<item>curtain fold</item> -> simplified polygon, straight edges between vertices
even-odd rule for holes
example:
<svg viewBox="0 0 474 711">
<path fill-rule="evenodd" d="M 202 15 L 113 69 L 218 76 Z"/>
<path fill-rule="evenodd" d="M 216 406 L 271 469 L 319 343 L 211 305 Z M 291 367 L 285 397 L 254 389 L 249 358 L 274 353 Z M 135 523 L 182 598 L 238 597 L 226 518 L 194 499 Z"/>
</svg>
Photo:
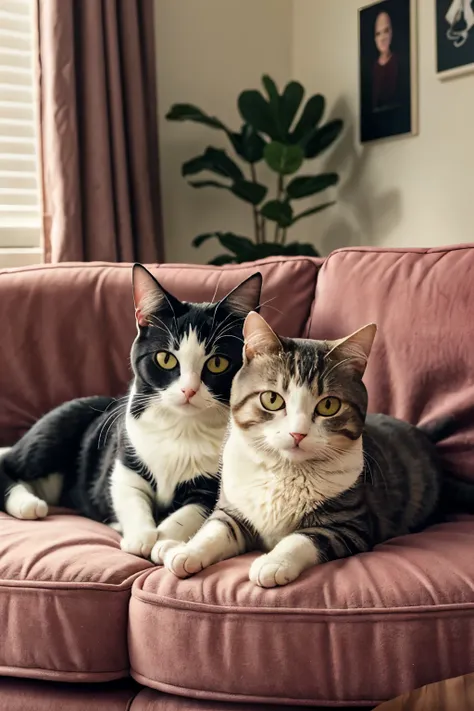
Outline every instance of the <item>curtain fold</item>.
<svg viewBox="0 0 474 711">
<path fill-rule="evenodd" d="M 39 109 L 45 260 L 51 262 L 74 261 L 164 261 L 160 197 L 153 0 L 37 0 Z"/>
</svg>

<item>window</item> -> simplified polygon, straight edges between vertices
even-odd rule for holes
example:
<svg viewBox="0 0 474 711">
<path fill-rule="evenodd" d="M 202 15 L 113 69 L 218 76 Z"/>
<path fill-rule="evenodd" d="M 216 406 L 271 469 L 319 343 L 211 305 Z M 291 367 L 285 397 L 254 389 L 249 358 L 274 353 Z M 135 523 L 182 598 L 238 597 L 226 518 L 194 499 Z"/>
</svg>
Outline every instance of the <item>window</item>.
<svg viewBox="0 0 474 711">
<path fill-rule="evenodd" d="M 34 70 L 33 0 L 0 0 L 0 266 L 15 266 L 43 261 L 40 245 L 41 229 L 40 197 L 38 177 L 38 161 L 36 119 L 36 100 Z"/>
</svg>

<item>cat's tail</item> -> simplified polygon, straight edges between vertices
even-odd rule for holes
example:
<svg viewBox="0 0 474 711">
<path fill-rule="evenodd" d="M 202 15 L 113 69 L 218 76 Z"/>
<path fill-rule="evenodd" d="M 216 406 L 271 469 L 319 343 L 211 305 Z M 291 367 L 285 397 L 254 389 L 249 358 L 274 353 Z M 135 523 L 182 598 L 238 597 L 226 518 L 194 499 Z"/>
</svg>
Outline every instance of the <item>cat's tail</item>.
<svg viewBox="0 0 474 711">
<path fill-rule="evenodd" d="M 443 478 L 440 499 L 442 509 L 446 512 L 461 512 L 474 514 L 474 480 L 470 481 L 453 476 L 450 472 L 445 471 Z M 430 440 L 434 445 L 446 439 L 459 430 L 460 426 L 459 418 L 449 415 L 419 427 L 419 428 Z"/>
<path fill-rule="evenodd" d="M 448 415 L 446 416 L 419 426 L 418 427 L 433 444 L 436 444 L 446 439 L 456 432 L 459 427 L 459 423 L 456 417 L 452 415 Z"/>
<path fill-rule="evenodd" d="M 0 456 L 0 508 L 16 518 L 31 519 L 43 518 L 48 513 L 48 504 L 58 504 L 63 486 L 68 488 L 73 485 L 78 473 L 77 463 L 83 437 L 88 427 L 116 402 L 111 398 L 99 396 L 79 399 L 61 405 L 43 417 L 13 446 Z"/>
<path fill-rule="evenodd" d="M 443 479 L 440 499 L 443 510 L 447 512 L 458 512 L 474 514 L 474 481 L 469 481 L 449 475 L 445 475 Z"/>
</svg>

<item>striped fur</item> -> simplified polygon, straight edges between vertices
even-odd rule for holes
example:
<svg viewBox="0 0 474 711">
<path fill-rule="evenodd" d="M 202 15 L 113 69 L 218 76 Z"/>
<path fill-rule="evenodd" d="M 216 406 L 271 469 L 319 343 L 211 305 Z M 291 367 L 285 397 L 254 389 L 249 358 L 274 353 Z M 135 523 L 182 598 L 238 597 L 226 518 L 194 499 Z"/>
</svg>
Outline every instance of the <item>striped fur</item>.
<svg viewBox="0 0 474 711">
<path fill-rule="evenodd" d="M 260 549 L 266 553 L 255 560 L 250 571 L 250 579 L 264 587 L 283 585 L 295 579 L 309 566 L 367 551 L 386 539 L 413 531 L 425 525 L 436 508 L 440 492 L 441 470 L 434 445 L 422 431 L 409 424 L 384 415 L 366 416 L 367 394 L 362 378 L 376 328 L 371 325 L 338 342 L 278 339 L 261 317 L 251 313 L 245 324 L 246 357 L 243 367 L 234 380 L 231 399 L 231 424 L 221 463 L 221 492 L 216 510 L 189 544 L 171 548 L 165 556 L 165 565 L 179 576 L 184 577 L 220 560 L 251 550 Z M 272 391 L 284 399 L 283 406 L 275 412 L 264 408 L 261 397 L 265 391 Z M 339 410 L 330 416 L 321 416 L 321 403 L 331 405 L 330 397 L 340 400 Z"/>
</svg>

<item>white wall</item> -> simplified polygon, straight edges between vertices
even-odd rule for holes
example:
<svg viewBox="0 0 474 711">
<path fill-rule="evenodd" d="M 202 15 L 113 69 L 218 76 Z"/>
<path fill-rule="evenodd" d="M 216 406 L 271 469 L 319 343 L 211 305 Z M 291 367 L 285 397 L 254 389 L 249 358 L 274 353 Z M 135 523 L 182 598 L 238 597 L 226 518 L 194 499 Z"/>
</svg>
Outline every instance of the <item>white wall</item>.
<svg viewBox="0 0 474 711">
<path fill-rule="evenodd" d="M 348 122 L 345 135 L 326 160 L 330 168 L 339 171 L 342 179 L 337 206 L 298 224 L 292 233 L 293 237 L 312 242 L 324 253 L 345 245 L 425 246 L 474 241 L 473 215 L 474 186 L 474 74 L 442 83 L 435 77 L 435 45 L 434 0 L 419 0 L 419 75 L 420 135 L 362 147 L 357 143 L 358 71 L 357 11 L 365 0 L 155 0 L 161 161 L 165 232 L 168 261 L 204 262 L 219 250 L 215 244 L 196 250 L 190 246 L 191 238 L 200 233 L 224 228 L 241 234 L 252 233 L 251 209 L 223 191 L 190 189 L 180 174 L 181 163 L 202 151 L 209 144 L 226 146 L 226 140 L 220 133 L 196 125 L 166 122 L 164 115 L 173 102 L 192 102 L 236 127 L 239 123 L 235 98 L 243 88 L 258 87 L 262 73 L 270 73 L 280 84 L 293 77 L 301 81 L 310 93 L 321 92 L 326 96 L 330 114 L 341 116 Z M 325 166 L 315 163 L 315 171 Z"/>
<path fill-rule="evenodd" d="M 312 92 L 323 92 L 335 112 L 346 118 L 352 125 L 330 161 L 333 168 L 342 169 L 343 181 L 337 206 L 301 229 L 307 233 L 298 235 L 305 238 L 312 232 L 325 252 L 343 245 L 427 246 L 474 241 L 474 74 L 440 83 L 435 74 L 435 19 L 434 0 L 418 0 L 419 98 L 419 135 L 371 145 L 362 149 L 357 144 L 358 76 L 358 8 L 368 3 L 360 0 L 295 0 L 293 20 L 293 74 Z"/>
<path fill-rule="evenodd" d="M 286 82 L 291 72 L 292 0 L 155 0 L 161 169 L 167 261 L 206 262 L 208 258 L 223 250 L 214 243 L 196 250 L 189 245 L 196 234 L 217 230 L 228 230 L 241 234 L 249 234 L 252 228 L 251 210 L 235 197 L 222 191 L 190 188 L 181 176 L 180 169 L 184 161 L 200 153 L 208 145 L 227 147 L 226 137 L 219 132 L 194 124 L 167 122 L 164 117 L 172 103 L 193 103 L 238 129 L 240 122 L 236 106 L 237 95 L 245 88 L 259 88 L 261 74 L 268 73 L 279 82 Z"/>
</svg>

